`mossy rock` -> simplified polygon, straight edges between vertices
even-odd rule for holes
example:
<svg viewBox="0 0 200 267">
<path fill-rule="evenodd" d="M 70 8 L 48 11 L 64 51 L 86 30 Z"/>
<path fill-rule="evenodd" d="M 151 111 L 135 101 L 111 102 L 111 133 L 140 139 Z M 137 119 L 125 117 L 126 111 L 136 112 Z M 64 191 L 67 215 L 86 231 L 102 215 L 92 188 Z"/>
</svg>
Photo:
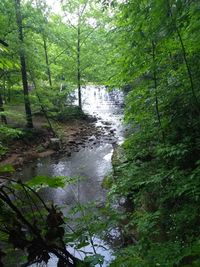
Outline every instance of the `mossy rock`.
<svg viewBox="0 0 200 267">
<path fill-rule="evenodd" d="M 110 175 L 105 176 L 103 180 L 101 185 L 103 189 L 107 189 L 107 190 L 111 188 L 113 183 L 113 178 L 112 174 Z"/>
<path fill-rule="evenodd" d="M 125 151 L 123 147 L 121 146 L 117 146 L 114 151 L 112 157 L 112 161 L 113 167 L 118 166 L 128 161 L 127 160 L 127 159 Z"/>
<path fill-rule="evenodd" d="M 46 150 L 42 145 L 38 145 L 36 148 L 36 151 L 39 153 L 46 151 Z"/>
</svg>

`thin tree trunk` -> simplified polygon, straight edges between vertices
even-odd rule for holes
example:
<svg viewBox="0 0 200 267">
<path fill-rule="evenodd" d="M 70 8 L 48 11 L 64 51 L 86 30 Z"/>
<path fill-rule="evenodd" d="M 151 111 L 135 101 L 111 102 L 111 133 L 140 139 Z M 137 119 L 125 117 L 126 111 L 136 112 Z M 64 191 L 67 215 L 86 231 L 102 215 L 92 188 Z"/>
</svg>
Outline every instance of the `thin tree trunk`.
<svg viewBox="0 0 200 267">
<path fill-rule="evenodd" d="M 10 103 L 11 101 L 11 90 L 9 80 L 9 76 L 5 77 L 4 75 L 4 84 L 5 98 L 6 99 L 5 103 Z M 6 77 L 7 79 L 7 87 L 6 84 Z"/>
<path fill-rule="evenodd" d="M 7 102 L 10 103 L 11 101 L 11 93 L 10 86 L 8 87 L 8 91 Z"/>
<path fill-rule="evenodd" d="M 51 130 L 51 133 L 52 131 L 54 137 L 57 137 L 57 135 L 55 131 L 54 130 L 48 115 L 46 109 L 43 104 L 39 94 L 38 94 L 37 90 L 37 86 L 34 78 L 32 76 L 31 78 L 32 82 L 33 82 L 36 93 L 36 95 L 40 104 L 41 109 L 44 115 L 44 116 L 46 119 Z"/>
<path fill-rule="evenodd" d="M 15 4 L 16 18 L 18 29 L 18 34 L 21 47 L 20 48 L 20 54 L 19 52 L 21 67 L 21 73 L 23 86 L 24 100 L 26 116 L 27 123 L 27 127 L 29 128 L 33 128 L 32 115 L 30 102 L 29 98 L 28 83 L 27 77 L 26 64 L 25 55 L 23 47 L 24 43 L 24 38 L 23 34 L 22 21 L 21 11 L 20 0 L 15 0 Z"/>
<path fill-rule="evenodd" d="M 52 83 L 51 72 L 49 64 L 48 52 L 47 48 L 47 44 L 45 36 L 43 34 L 43 45 L 45 54 L 45 58 L 47 70 L 48 78 L 50 87 L 52 88 Z"/>
<path fill-rule="evenodd" d="M 200 115 L 200 107 L 198 99 L 196 95 L 194 84 L 193 78 L 192 76 L 192 72 L 188 61 L 186 49 L 181 35 L 180 31 L 174 18 L 173 17 L 173 16 L 169 0 L 167 2 L 168 7 L 169 15 L 171 18 L 173 25 L 175 29 L 181 46 L 183 57 L 187 72 L 189 81 L 190 82 L 190 86 L 193 98 L 196 104 L 197 110 L 198 108 L 198 112 Z"/>
<path fill-rule="evenodd" d="M 57 136 L 56 133 L 53 128 L 50 120 L 47 113 L 45 108 L 43 104 L 42 105 L 42 101 L 38 93 L 36 92 L 37 97 L 39 101 L 42 111 L 48 123 L 52 133 L 53 133 L 53 136 L 56 137 Z"/>
<path fill-rule="evenodd" d="M 81 92 L 81 79 L 80 62 L 80 33 L 81 35 L 80 26 L 80 13 L 79 15 L 79 19 L 77 31 L 77 80 L 78 94 L 78 98 L 79 108 L 82 109 L 82 105 Z"/>
<path fill-rule="evenodd" d="M 156 112 L 158 121 L 162 134 L 163 142 L 165 139 L 164 134 L 162 126 L 160 113 L 159 110 L 158 92 L 157 80 L 157 76 L 156 59 L 156 45 L 154 41 L 152 41 L 153 63 L 153 76 L 155 92 L 155 96 Z"/>
<path fill-rule="evenodd" d="M 178 28 L 176 27 L 177 34 L 181 45 L 183 56 L 187 71 L 188 75 L 188 76 L 190 83 L 192 94 L 198 108 L 199 110 L 199 104 L 198 99 L 195 92 L 194 84 L 191 70 L 189 64 L 187 57 L 186 48 L 185 50 L 185 45 L 184 45 L 182 37 Z"/>
<path fill-rule="evenodd" d="M 5 75 L 6 77 L 6 73 L 3 77 L 3 97 L 5 105 L 7 102 L 6 87 L 6 79 Z"/>
<path fill-rule="evenodd" d="M 0 93 L 0 112 L 4 112 L 3 103 L 2 95 Z M 5 115 L 1 115 L 1 119 L 2 123 L 7 124 L 7 119 Z"/>
</svg>

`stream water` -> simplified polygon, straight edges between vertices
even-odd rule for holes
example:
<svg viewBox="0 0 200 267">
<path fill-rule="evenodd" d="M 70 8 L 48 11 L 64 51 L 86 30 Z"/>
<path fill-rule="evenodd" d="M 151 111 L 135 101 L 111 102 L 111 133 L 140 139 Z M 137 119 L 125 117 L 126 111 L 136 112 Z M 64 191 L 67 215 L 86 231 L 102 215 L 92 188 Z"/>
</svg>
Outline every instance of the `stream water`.
<svg viewBox="0 0 200 267">
<path fill-rule="evenodd" d="M 98 138 L 95 136 L 89 137 L 88 145 L 77 152 L 72 153 L 71 158 L 64 154 L 57 156 L 53 156 L 41 159 L 24 167 L 20 175 L 29 179 L 38 175 L 57 176 L 84 177 L 75 185 L 70 185 L 63 189 L 53 189 L 47 188 L 42 190 L 42 196 L 47 201 L 52 200 L 57 204 L 63 206 L 71 207 L 78 201 L 83 204 L 92 201 L 96 201 L 101 204 L 104 203 L 106 192 L 101 185 L 103 179 L 108 173 L 112 171 L 111 157 L 113 152 L 113 147 L 117 144 L 123 142 L 124 135 L 124 131 L 122 123 L 123 109 L 123 94 L 119 91 L 108 92 L 104 86 L 87 86 L 82 89 L 83 109 L 86 113 L 97 117 L 96 126 L 104 128 L 104 133 Z M 102 245 L 106 248 L 104 250 L 100 245 L 97 249 L 97 252 L 105 257 L 105 262 L 103 266 L 107 266 L 112 257 L 112 250 L 103 241 L 96 238 L 95 243 Z M 52 258 L 47 267 L 56 267 L 56 259 Z M 84 250 L 91 253 L 92 247 L 88 246 Z M 83 257 L 79 253 L 78 257 Z"/>
</svg>

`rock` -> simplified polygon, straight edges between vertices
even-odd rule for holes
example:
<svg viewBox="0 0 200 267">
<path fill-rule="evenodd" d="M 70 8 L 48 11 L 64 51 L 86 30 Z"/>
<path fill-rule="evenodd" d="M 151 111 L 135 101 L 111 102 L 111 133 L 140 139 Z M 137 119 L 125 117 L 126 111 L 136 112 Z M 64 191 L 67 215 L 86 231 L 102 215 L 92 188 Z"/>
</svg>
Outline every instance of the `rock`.
<svg viewBox="0 0 200 267">
<path fill-rule="evenodd" d="M 69 142 L 68 143 L 72 145 L 75 145 L 76 143 L 76 141 L 72 139 L 67 141 Z"/>
<path fill-rule="evenodd" d="M 105 203 L 103 202 L 97 202 L 96 204 L 96 208 L 103 208 L 105 205 Z"/>
<path fill-rule="evenodd" d="M 111 129 L 110 132 L 111 134 L 115 134 L 113 133 L 117 130 L 115 129 Z"/>
<path fill-rule="evenodd" d="M 125 205 L 126 201 L 126 198 L 125 197 L 121 197 L 119 200 L 119 205 L 121 206 Z"/>
<path fill-rule="evenodd" d="M 41 158 L 43 158 L 51 155 L 55 153 L 55 151 L 53 150 L 48 150 L 44 152 L 38 153 L 38 157 Z"/>
<path fill-rule="evenodd" d="M 71 136 L 76 136 L 80 134 L 77 132 L 73 133 L 72 132 Z"/>
<path fill-rule="evenodd" d="M 49 147 L 50 143 L 49 141 L 46 141 L 43 145 L 44 148 L 47 149 Z"/>
<path fill-rule="evenodd" d="M 110 129 L 112 127 L 110 126 L 104 126 L 105 129 Z"/>
<path fill-rule="evenodd" d="M 23 158 L 24 157 L 18 157 L 18 158 L 15 164 L 13 165 L 18 166 L 22 166 L 24 161 Z"/>
<path fill-rule="evenodd" d="M 90 123 L 92 123 L 97 121 L 97 118 L 93 116 L 89 116 L 85 119 Z"/>
<path fill-rule="evenodd" d="M 93 141 L 97 139 L 96 138 L 93 134 L 89 139 L 89 141 Z"/>
<path fill-rule="evenodd" d="M 70 152 L 72 151 L 69 151 L 66 153 L 68 157 L 70 157 L 72 153 Z"/>
<path fill-rule="evenodd" d="M 59 150 L 60 148 L 60 139 L 58 138 L 51 138 L 50 141 L 50 147 L 55 150 Z"/>
<path fill-rule="evenodd" d="M 77 140 L 76 143 L 76 145 L 82 145 L 83 143 L 83 141 L 79 140 Z"/>
<path fill-rule="evenodd" d="M 45 150 L 44 146 L 41 144 L 36 147 L 36 151 L 39 153 L 46 151 Z"/>
<path fill-rule="evenodd" d="M 102 123 L 106 124 L 104 125 L 111 125 L 111 122 L 106 121 Z"/>
</svg>

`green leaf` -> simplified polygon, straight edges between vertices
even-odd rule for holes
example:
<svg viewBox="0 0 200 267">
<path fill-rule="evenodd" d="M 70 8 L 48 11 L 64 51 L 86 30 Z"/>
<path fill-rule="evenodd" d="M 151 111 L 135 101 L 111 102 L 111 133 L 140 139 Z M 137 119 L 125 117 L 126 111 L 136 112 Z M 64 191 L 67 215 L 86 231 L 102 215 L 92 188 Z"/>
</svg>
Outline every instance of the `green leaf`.
<svg viewBox="0 0 200 267">
<path fill-rule="evenodd" d="M 15 170 L 11 164 L 5 164 L 7 165 L 0 166 L 0 173 L 13 173 Z"/>
<path fill-rule="evenodd" d="M 41 187 L 45 187 L 47 186 L 53 188 L 59 188 L 59 187 L 63 188 L 66 184 L 67 181 L 71 181 L 71 178 L 67 177 L 60 176 L 56 177 L 40 176 L 36 176 L 31 180 L 26 183 L 29 186 L 34 188 Z"/>
<path fill-rule="evenodd" d="M 99 254 L 94 254 L 96 255 L 90 256 L 85 257 L 84 262 L 90 263 L 90 265 L 91 267 L 96 265 L 99 264 L 103 264 L 104 260 L 104 256 L 103 256 Z"/>
</svg>

